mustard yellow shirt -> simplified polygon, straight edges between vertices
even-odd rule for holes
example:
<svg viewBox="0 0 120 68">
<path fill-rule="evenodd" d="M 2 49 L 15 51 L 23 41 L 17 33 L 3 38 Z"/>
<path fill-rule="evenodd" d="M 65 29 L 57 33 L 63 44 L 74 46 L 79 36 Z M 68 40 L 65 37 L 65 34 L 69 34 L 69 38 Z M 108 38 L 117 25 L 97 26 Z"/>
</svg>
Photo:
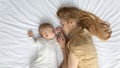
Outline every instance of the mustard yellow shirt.
<svg viewBox="0 0 120 68">
<path fill-rule="evenodd" d="M 77 58 L 78 60 L 79 58 L 79 61 L 78 68 L 98 68 L 97 55 L 95 47 L 93 44 L 91 36 L 89 32 L 85 29 L 80 30 L 82 29 L 81 28 L 77 28 L 69 34 L 69 40 L 67 46 L 69 53 L 73 53 Z"/>
</svg>

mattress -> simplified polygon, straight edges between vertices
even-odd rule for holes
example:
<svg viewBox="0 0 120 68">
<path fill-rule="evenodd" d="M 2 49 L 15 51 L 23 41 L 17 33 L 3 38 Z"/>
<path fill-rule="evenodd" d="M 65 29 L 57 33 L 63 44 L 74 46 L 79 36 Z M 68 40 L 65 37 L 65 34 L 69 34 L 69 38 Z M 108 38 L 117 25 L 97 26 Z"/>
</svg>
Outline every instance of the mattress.
<svg viewBox="0 0 120 68">
<path fill-rule="evenodd" d="M 50 22 L 56 27 L 60 25 L 59 22 L 60 22 L 56 15 L 56 12 L 60 6 L 74 6 L 79 8 L 93 13 L 100 17 L 102 19 L 109 22 L 111 26 L 112 32 L 112 36 L 109 40 L 105 42 L 101 42 L 98 38 L 94 37 L 93 36 L 93 41 L 95 45 L 98 55 L 99 68 L 120 68 L 120 4 L 120 0 L 0 0 L 0 68 L 29 68 L 30 64 L 35 60 L 36 56 L 36 48 L 30 46 L 31 44 L 31 43 L 28 38 L 27 31 L 32 29 L 36 38 L 38 35 L 38 27 L 41 22 Z"/>
</svg>

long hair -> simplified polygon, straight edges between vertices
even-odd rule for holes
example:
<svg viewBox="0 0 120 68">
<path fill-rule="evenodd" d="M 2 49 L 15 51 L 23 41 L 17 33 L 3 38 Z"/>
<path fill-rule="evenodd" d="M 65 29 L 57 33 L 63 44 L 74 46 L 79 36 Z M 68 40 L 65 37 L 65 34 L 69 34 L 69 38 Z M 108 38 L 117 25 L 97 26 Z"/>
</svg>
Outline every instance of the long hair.
<svg viewBox="0 0 120 68">
<path fill-rule="evenodd" d="M 83 27 L 81 28 L 86 28 L 92 35 L 96 35 L 99 39 L 106 40 L 110 38 L 111 36 L 112 30 L 111 32 L 110 25 L 108 23 L 100 19 L 100 18 L 93 14 L 89 12 L 79 9 L 75 7 L 64 7 L 60 8 L 57 12 L 57 16 L 61 19 L 68 21 L 71 19 L 75 20 L 77 23 L 77 25 Z"/>
</svg>

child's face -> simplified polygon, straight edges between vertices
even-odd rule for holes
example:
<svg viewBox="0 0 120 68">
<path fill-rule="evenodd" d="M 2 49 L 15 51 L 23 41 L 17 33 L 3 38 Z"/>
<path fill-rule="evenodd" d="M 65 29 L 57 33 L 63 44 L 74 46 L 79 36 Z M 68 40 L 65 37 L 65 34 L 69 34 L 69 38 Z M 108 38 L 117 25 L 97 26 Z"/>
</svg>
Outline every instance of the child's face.
<svg viewBox="0 0 120 68">
<path fill-rule="evenodd" d="M 40 33 L 42 36 L 43 37 L 47 39 L 53 39 L 55 37 L 55 33 L 53 28 L 51 27 L 52 28 L 48 27 L 45 27 L 47 28 L 40 29 Z"/>
</svg>

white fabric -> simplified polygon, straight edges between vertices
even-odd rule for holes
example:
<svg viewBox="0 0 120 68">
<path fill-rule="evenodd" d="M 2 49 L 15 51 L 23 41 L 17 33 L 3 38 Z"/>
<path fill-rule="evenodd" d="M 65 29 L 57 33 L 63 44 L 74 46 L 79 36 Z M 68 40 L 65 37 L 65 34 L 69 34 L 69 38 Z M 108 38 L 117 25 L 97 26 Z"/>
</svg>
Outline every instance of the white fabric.
<svg viewBox="0 0 120 68">
<path fill-rule="evenodd" d="M 36 35 L 38 34 L 37 29 L 40 23 L 44 21 L 48 21 L 52 23 L 55 27 L 59 25 L 59 20 L 56 15 L 56 12 L 61 5 L 63 6 L 65 4 L 78 7 L 84 10 L 90 11 L 98 16 L 102 19 L 109 22 L 111 24 L 111 28 L 113 32 L 112 35 L 112 36 L 108 41 L 104 43 L 99 40 L 95 37 L 93 37 L 93 40 L 95 44 L 97 50 L 99 63 L 99 68 L 120 68 L 120 0 L 0 0 L 0 68 L 26 68 L 35 60 L 36 56 L 36 48 L 30 46 L 31 44 L 28 38 L 27 33 L 28 30 L 33 30 L 34 34 Z"/>
<path fill-rule="evenodd" d="M 30 38 L 30 40 L 32 44 L 32 46 L 37 47 L 36 51 L 37 49 L 37 56 L 36 54 L 37 57 L 35 61 L 33 61 L 33 62 L 30 66 L 30 68 L 59 68 L 59 67 L 63 60 L 63 56 L 62 51 L 56 40 L 56 38 L 50 40 L 40 37 L 42 38 L 38 38 L 35 42 L 34 38 Z"/>
</svg>

